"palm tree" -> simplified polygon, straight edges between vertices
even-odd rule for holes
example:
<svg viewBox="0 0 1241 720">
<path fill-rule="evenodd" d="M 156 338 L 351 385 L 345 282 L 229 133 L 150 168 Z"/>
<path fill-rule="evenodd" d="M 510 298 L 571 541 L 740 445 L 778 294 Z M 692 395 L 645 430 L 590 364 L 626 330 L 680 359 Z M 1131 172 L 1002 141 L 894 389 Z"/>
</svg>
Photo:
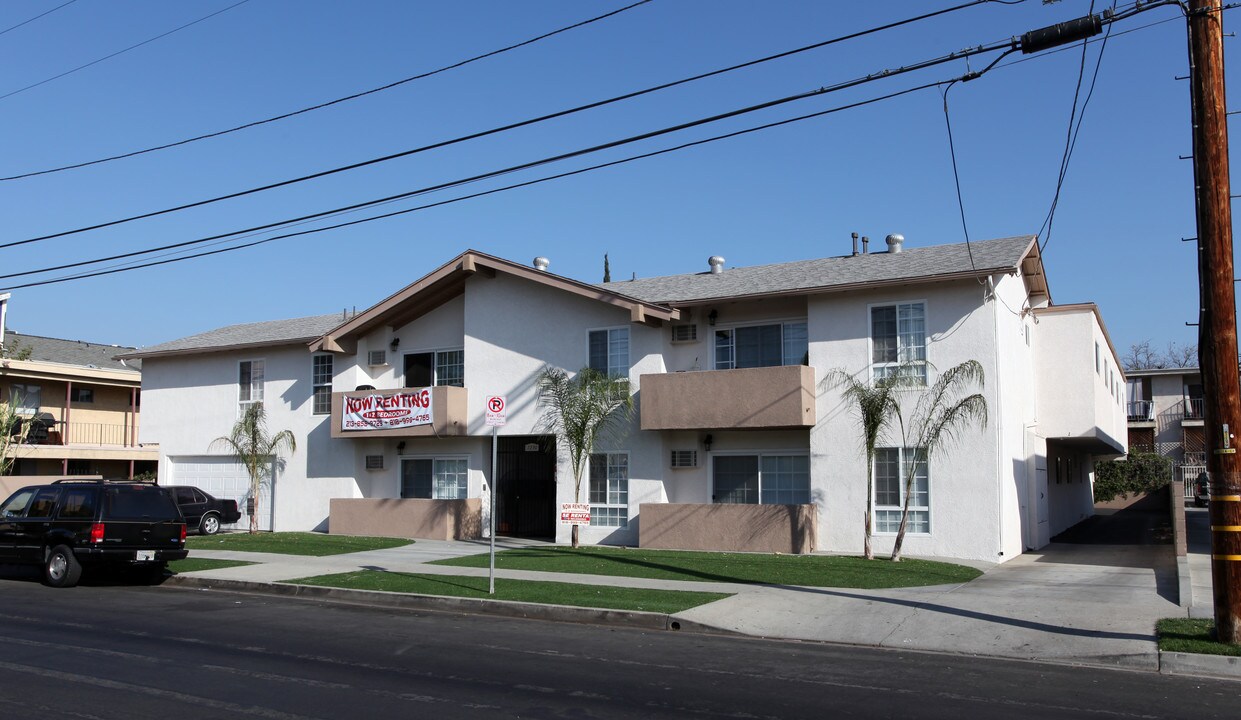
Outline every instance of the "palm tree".
<svg viewBox="0 0 1241 720">
<path fill-rule="evenodd" d="M 581 503 L 581 480 L 591 453 L 597 440 L 615 431 L 617 421 L 628 420 L 632 413 L 633 403 L 628 379 L 611 376 L 590 368 L 584 368 L 571 378 L 565 370 L 548 366 L 538 378 L 539 400 L 544 409 L 538 424 L 540 430 L 555 435 L 563 441 L 567 448 L 574 475 L 574 502 Z M 579 547 L 579 525 L 572 525 L 572 548 Z"/>
<path fill-rule="evenodd" d="M 906 440 L 905 447 L 914 450 L 905 457 L 905 481 L 902 513 L 891 558 L 895 562 L 900 561 L 901 551 L 908 521 L 913 487 L 918 466 L 924 464 L 928 467 L 933 454 L 956 441 L 965 430 L 976 423 L 980 429 L 987 425 L 988 411 L 986 399 L 980 392 L 985 386 L 984 372 L 981 364 L 973 360 L 968 360 L 942 373 L 934 385 L 923 393 L 916 404 L 908 434 L 902 421 L 902 436 Z"/>
<path fill-rule="evenodd" d="M 16 458 L 16 453 L 10 453 L 10 449 L 14 449 L 23 443 L 29 428 L 29 424 L 23 422 L 11 403 L 0 403 L 0 475 L 6 475 L 14 465 Z"/>
<path fill-rule="evenodd" d="M 897 373 L 877 381 L 872 385 L 861 381 L 844 370 L 837 368 L 829 372 L 823 381 L 828 387 L 841 388 L 845 400 L 853 406 L 861 426 L 867 467 L 866 508 L 864 518 L 864 557 L 869 560 L 874 558 L 872 546 L 872 533 L 874 470 L 875 449 L 884 430 L 891 425 L 893 418 L 899 418 L 900 410 L 896 390 L 905 384 L 904 375 Z"/>
<path fill-rule="evenodd" d="M 250 497 L 253 501 L 255 512 L 250 512 L 250 534 L 258 533 L 257 507 L 261 481 L 261 473 L 271 459 L 278 463 L 281 450 L 286 449 L 289 453 L 296 452 L 295 436 L 288 430 L 282 430 L 273 436 L 267 431 L 265 411 L 262 403 L 257 402 L 249 405 L 232 428 L 229 435 L 217 438 L 211 443 L 211 447 L 224 447 L 237 461 L 245 466 L 250 478 Z"/>
</svg>

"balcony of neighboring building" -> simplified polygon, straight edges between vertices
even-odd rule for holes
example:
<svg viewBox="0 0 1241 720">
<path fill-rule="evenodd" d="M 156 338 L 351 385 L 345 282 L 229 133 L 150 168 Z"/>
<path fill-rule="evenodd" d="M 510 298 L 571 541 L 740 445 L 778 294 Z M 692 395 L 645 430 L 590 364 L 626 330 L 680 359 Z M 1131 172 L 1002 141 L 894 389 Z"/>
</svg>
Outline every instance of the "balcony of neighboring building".
<svg viewBox="0 0 1241 720">
<path fill-rule="evenodd" d="M 464 387 L 450 386 L 435 386 L 419 388 L 368 389 L 346 392 L 336 392 L 331 395 L 331 436 L 336 438 L 426 437 L 463 436 L 467 434 L 468 391 Z"/>
<path fill-rule="evenodd" d="M 12 429 L 14 443 L 8 447 L 10 456 L 34 460 L 45 459 L 93 459 L 158 460 L 158 446 L 138 444 L 138 423 L 136 418 L 124 423 L 114 423 L 59 420 L 49 413 L 40 413 L 19 418 Z"/>
<path fill-rule="evenodd" d="M 803 364 L 770 367 L 649 374 L 641 375 L 641 429 L 646 430 L 757 429 L 784 429 L 811 428 L 816 422 L 814 369 Z"/>
<path fill-rule="evenodd" d="M 1130 427 L 1154 427 L 1155 423 L 1155 411 L 1154 402 L 1149 400 L 1135 400 L 1127 403 L 1127 419 Z"/>
<path fill-rule="evenodd" d="M 1204 397 L 1197 397 L 1187 396 L 1182 399 L 1182 427 L 1199 427 L 1203 425 L 1205 416 Z"/>
</svg>

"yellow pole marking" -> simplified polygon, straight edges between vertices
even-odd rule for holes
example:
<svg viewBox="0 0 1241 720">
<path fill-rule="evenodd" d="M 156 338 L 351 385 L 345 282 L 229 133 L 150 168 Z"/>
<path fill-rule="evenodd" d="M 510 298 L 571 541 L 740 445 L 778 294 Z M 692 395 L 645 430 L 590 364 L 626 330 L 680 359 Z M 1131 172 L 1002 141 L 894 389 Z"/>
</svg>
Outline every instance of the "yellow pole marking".
<svg viewBox="0 0 1241 720">
<path fill-rule="evenodd" d="M 1220 495 L 1211 497 L 1211 501 L 1232 502 L 1241 502 L 1241 495 Z"/>
<path fill-rule="evenodd" d="M 1237 561 L 1241 561 L 1241 555 L 1212 555 L 1212 560 Z"/>
<path fill-rule="evenodd" d="M 1210 528 L 1212 532 L 1241 532 L 1241 526 L 1211 526 Z"/>
</svg>

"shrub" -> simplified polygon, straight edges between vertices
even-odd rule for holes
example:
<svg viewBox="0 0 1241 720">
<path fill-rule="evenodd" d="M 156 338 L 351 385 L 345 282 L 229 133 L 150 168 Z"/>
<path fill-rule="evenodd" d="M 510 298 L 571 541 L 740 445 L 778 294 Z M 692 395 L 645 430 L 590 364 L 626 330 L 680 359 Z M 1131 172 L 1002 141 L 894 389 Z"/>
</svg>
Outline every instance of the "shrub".
<svg viewBox="0 0 1241 720">
<path fill-rule="evenodd" d="M 1172 472 L 1172 463 L 1169 458 L 1153 453 L 1134 452 L 1125 459 L 1113 461 L 1101 461 L 1095 465 L 1094 500 L 1098 502 L 1107 502 L 1120 495 L 1148 493 L 1169 484 Z"/>
</svg>

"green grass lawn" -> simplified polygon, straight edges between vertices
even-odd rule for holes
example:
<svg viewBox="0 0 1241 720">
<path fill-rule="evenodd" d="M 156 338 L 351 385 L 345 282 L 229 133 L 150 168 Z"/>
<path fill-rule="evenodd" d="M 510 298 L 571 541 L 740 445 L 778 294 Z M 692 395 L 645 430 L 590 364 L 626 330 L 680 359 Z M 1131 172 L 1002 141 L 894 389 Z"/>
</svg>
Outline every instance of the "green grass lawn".
<svg viewBox="0 0 1241 720">
<path fill-rule="evenodd" d="M 897 563 L 879 559 L 868 561 L 860 557 L 698 552 L 591 547 L 572 548 L 550 546 L 509 550 L 496 553 L 496 568 L 511 570 L 525 570 L 708 582 L 754 583 L 847 588 L 876 589 L 962 583 L 980 576 L 982 572 L 969 567 L 946 563 L 907 559 Z M 471 567 L 488 567 L 488 554 L 481 554 L 433 562 L 440 565 Z"/>
<path fill-rule="evenodd" d="M 364 570 L 352 572 L 303 578 L 289 581 L 294 584 L 458 597 L 491 599 L 596 608 L 674 613 L 728 597 L 726 593 L 653 590 L 634 588 L 506 579 L 496 579 L 496 595 L 488 595 L 488 577 L 450 576 Z"/>
<path fill-rule="evenodd" d="M 1214 621 L 1210 619 L 1178 618 L 1168 618 L 1158 621 L 1156 628 L 1160 650 L 1174 652 L 1220 655 L 1241 656 L 1241 646 L 1222 643 L 1215 641 Z"/>
<path fill-rule="evenodd" d="M 187 558 L 168 563 L 168 568 L 173 574 L 241 566 L 256 564 L 251 562 L 232 560 L 224 560 L 200 558 Z"/>
<path fill-rule="evenodd" d="M 187 539 L 187 547 L 191 550 L 227 550 L 253 552 L 263 552 L 309 556 L 325 556 L 396 547 L 412 544 L 414 540 L 397 538 L 361 537 L 302 532 L 262 532 L 257 534 L 233 533 L 209 536 L 195 536 Z"/>
</svg>

